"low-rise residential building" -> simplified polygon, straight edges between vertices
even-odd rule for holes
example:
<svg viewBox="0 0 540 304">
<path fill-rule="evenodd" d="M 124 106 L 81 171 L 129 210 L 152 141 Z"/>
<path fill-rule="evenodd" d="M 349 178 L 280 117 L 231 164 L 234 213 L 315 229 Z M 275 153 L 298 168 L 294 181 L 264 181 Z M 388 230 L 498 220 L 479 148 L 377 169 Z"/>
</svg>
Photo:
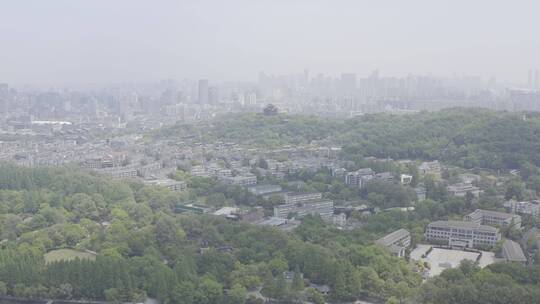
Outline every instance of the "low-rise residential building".
<svg viewBox="0 0 540 304">
<path fill-rule="evenodd" d="M 233 220 L 239 220 L 240 218 L 240 208 L 236 207 L 235 207 L 225 206 L 227 207 L 223 207 L 214 212 L 213 211 L 213 215 L 220 216 L 222 216 L 228 219 Z"/>
<path fill-rule="evenodd" d="M 282 191 L 282 187 L 279 185 L 255 185 L 257 186 L 252 186 L 247 188 L 248 191 L 255 195 L 266 195 L 274 193 L 278 193 Z"/>
<path fill-rule="evenodd" d="M 498 228 L 479 224 L 468 221 L 436 221 L 429 224 L 426 229 L 425 236 L 428 241 L 443 243 L 447 244 L 451 246 L 463 247 L 494 246 L 501 238 Z"/>
<path fill-rule="evenodd" d="M 310 283 L 309 287 L 314 289 L 318 291 L 321 294 L 325 296 L 327 296 L 331 293 L 332 289 L 327 285 L 322 285 L 311 283 Z"/>
<path fill-rule="evenodd" d="M 370 168 L 363 168 L 356 171 L 347 173 L 345 176 L 345 184 L 361 188 L 365 187 L 365 186 L 368 182 L 374 178 L 375 174 L 375 172 Z"/>
<path fill-rule="evenodd" d="M 414 190 L 416 194 L 418 202 L 420 202 L 426 200 L 427 192 L 426 188 L 423 186 L 419 186 L 415 188 L 414 189 Z"/>
<path fill-rule="evenodd" d="M 109 166 L 104 166 L 104 163 L 102 158 L 88 158 L 79 164 L 81 168 L 96 169 L 100 169 Z"/>
<path fill-rule="evenodd" d="M 502 249 L 502 255 L 508 263 L 509 262 L 517 262 L 522 264 L 526 264 L 527 263 L 527 259 L 521 247 L 518 243 L 508 239 L 507 239 L 503 242 Z"/>
<path fill-rule="evenodd" d="M 132 167 L 113 167 L 115 168 L 111 168 L 101 169 L 97 171 L 101 173 L 109 176 L 116 179 L 132 178 L 136 178 L 138 176 L 138 172 L 136 168 Z"/>
<path fill-rule="evenodd" d="M 211 176 L 207 173 L 205 168 L 201 165 L 196 165 L 198 166 L 192 166 L 190 172 L 190 173 L 192 176 L 201 177 L 207 177 Z"/>
<path fill-rule="evenodd" d="M 300 225 L 300 221 L 296 220 L 292 220 L 281 218 L 271 217 L 271 218 L 257 222 L 256 225 L 263 226 L 267 226 L 274 227 L 280 230 L 287 231 L 287 232 L 293 230 Z"/>
<path fill-rule="evenodd" d="M 175 212 L 180 213 L 204 214 L 208 213 L 212 211 L 212 209 L 206 206 L 191 203 L 189 204 L 178 204 L 175 208 Z"/>
<path fill-rule="evenodd" d="M 477 224 L 486 225 L 505 227 L 513 227 L 519 229 L 521 228 L 521 218 L 519 215 L 507 213 L 488 210 L 477 209 L 473 212 L 465 216 L 465 220 L 473 222 Z"/>
<path fill-rule="evenodd" d="M 227 168 L 220 168 L 216 170 L 215 170 L 211 173 L 214 173 L 211 175 L 218 177 L 218 178 L 223 177 L 228 177 L 232 176 L 232 170 Z"/>
<path fill-rule="evenodd" d="M 238 214 L 240 209 L 237 207 L 233 207 L 227 206 L 219 209 L 214 212 L 213 215 L 224 216 L 234 214 Z"/>
<path fill-rule="evenodd" d="M 229 177 L 224 177 L 220 179 L 227 184 L 233 185 L 246 186 L 256 185 L 257 183 L 257 177 L 253 174 L 249 173 L 249 174 L 240 175 Z"/>
<path fill-rule="evenodd" d="M 274 217 L 279 218 L 286 219 L 292 217 L 301 218 L 307 215 L 319 215 L 322 219 L 331 221 L 334 211 L 334 205 L 333 201 L 309 201 L 307 202 L 303 202 L 291 203 L 280 205 L 274 207 Z"/>
<path fill-rule="evenodd" d="M 163 168 L 162 167 L 161 163 L 157 162 L 153 162 L 142 166 L 138 166 L 137 169 L 138 176 L 146 178 L 159 172 L 159 170 Z"/>
<path fill-rule="evenodd" d="M 401 185 L 407 186 L 407 185 L 411 184 L 413 177 L 412 175 L 404 174 L 400 174 L 400 181 Z"/>
<path fill-rule="evenodd" d="M 259 206 L 260 207 L 255 207 L 248 211 L 240 214 L 240 219 L 243 221 L 251 223 L 257 222 L 261 221 L 264 217 L 264 210 L 263 208 Z"/>
<path fill-rule="evenodd" d="M 507 211 L 511 213 L 514 213 L 522 215 L 527 215 L 535 217 L 538 217 L 540 214 L 540 201 L 528 201 L 519 202 L 512 200 L 511 200 L 504 203 L 504 206 Z"/>
<path fill-rule="evenodd" d="M 316 200 L 321 200 L 322 198 L 322 193 L 320 192 L 315 192 L 295 193 L 290 192 L 285 194 L 285 202 L 286 204 L 290 204 L 306 202 Z"/>
<path fill-rule="evenodd" d="M 347 217 L 346 213 L 339 213 L 333 215 L 332 220 L 333 224 L 338 227 L 345 227 L 347 224 Z"/>
<path fill-rule="evenodd" d="M 292 284 L 294 279 L 295 273 L 296 272 L 290 271 L 286 271 L 282 273 L 285 280 L 288 284 Z M 299 273 L 300 278 L 302 279 L 304 278 L 304 274 L 303 273 Z"/>
<path fill-rule="evenodd" d="M 333 177 L 342 178 L 346 175 L 347 171 L 345 168 L 336 168 L 332 169 L 332 175 Z"/>
<path fill-rule="evenodd" d="M 394 177 L 392 173 L 390 172 L 382 172 L 374 175 L 374 179 L 377 180 L 389 182 L 392 182 Z"/>
<path fill-rule="evenodd" d="M 165 187 L 171 190 L 172 191 L 182 191 L 186 189 L 186 182 L 182 181 L 178 181 L 171 179 L 160 179 L 156 180 L 151 180 L 145 181 L 146 184 L 163 187 Z"/>
<path fill-rule="evenodd" d="M 400 229 L 393 232 L 379 239 L 375 242 L 376 244 L 384 247 L 394 254 L 401 258 L 405 256 L 406 249 L 410 246 L 411 242 L 411 237 L 410 232 L 404 229 Z"/>
<path fill-rule="evenodd" d="M 286 224 L 287 223 L 287 219 L 274 217 L 269 217 L 271 218 L 265 219 L 263 220 L 258 222 L 257 225 L 262 226 L 270 226 L 275 227 Z"/>
<path fill-rule="evenodd" d="M 425 176 L 429 175 L 437 179 L 441 179 L 441 173 L 442 169 L 440 164 L 436 159 L 435 161 L 427 162 L 423 162 L 418 168 L 420 174 Z"/>
<path fill-rule="evenodd" d="M 481 181 L 481 176 L 476 174 L 468 173 L 462 173 L 464 174 L 459 174 L 459 179 L 464 183 L 476 183 Z"/>
<path fill-rule="evenodd" d="M 460 183 L 456 184 L 447 186 L 447 191 L 452 195 L 458 197 L 464 197 L 468 194 L 466 193 L 470 193 L 475 197 L 479 197 L 479 196 L 482 192 L 483 191 L 479 188 L 475 186 L 470 183 Z"/>
</svg>

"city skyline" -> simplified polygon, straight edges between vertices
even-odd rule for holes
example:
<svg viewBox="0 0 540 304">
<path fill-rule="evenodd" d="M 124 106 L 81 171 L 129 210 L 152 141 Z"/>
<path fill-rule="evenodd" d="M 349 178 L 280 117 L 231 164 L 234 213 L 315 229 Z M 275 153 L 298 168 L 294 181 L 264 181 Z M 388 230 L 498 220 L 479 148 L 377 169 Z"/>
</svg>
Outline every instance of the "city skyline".
<svg viewBox="0 0 540 304">
<path fill-rule="evenodd" d="M 378 69 L 360 72 L 352 71 L 346 71 L 330 73 L 305 68 L 302 70 L 279 73 L 281 72 L 272 73 L 265 70 L 260 70 L 248 79 L 220 79 L 205 77 L 197 78 L 183 77 L 177 78 L 169 77 L 141 80 L 118 80 L 107 82 L 77 82 L 73 81 L 63 82 L 16 82 L 0 81 L 0 83 L 24 91 L 43 91 L 74 90 L 87 91 L 105 89 L 138 88 L 150 87 L 158 85 L 190 83 L 198 86 L 199 82 L 207 81 L 214 86 L 208 86 L 209 90 L 215 89 L 219 86 L 256 86 L 260 85 L 262 75 L 270 79 L 287 83 L 300 79 L 310 84 L 322 80 L 340 83 L 346 78 L 349 86 L 353 84 L 358 88 L 364 80 L 374 77 L 381 79 L 397 80 L 418 79 L 429 79 L 442 82 L 451 82 L 455 81 L 468 83 L 478 88 L 489 88 L 496 84 L 498 88 L 517 89 L 531 89 L 536 90 L 540 89 L 540 68 L 530 68 L 522 72 L 522 79 L 514 81 L 493 76 L 485 77 L 473 74 L 458 73 L 448 74 L 438 74 L 428 73 L 424 74 L 408 73 L 401 75 L 389 74 Z"/>
</svg>

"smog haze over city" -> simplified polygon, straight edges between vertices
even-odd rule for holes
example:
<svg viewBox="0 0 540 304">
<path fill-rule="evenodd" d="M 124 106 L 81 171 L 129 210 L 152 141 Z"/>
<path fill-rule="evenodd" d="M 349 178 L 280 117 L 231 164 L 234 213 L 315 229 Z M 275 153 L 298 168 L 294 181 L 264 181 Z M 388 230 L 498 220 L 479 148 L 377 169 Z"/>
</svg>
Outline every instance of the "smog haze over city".
<svg viewBox="0 0 540 304">
<path fill-rule="evenodd" d="M 539 1 L 263 0 L 112 0 L 0 0 L 0 304 L 524 304 L 540 304 L 540 35 Z"/>
<path fill-rule="evenodd" d="M 0 79 L 15 84 L 37 84 L 50 85 L 155 81 L 160 79 L 209 78 L 224 81 L 253 81 L 260 70 L 276 74 L 290 74 L 305 69 L 335 75 L 345 72 L 355 72 L 365 76 L 378 68 L 385 76 L 428 75 L 446 76 L 461 75 L 491 77 L 515 83 L 525 83 L 528 69 L 539 67 L 540 44 L 537 38 L 537 29 L 540 25 L 536 13 L 540 8 L 537 1 L 425 1 L 340 1 L 299 0 L 291 1 L 252 1 L 244 0 L 222 1 L 128 1 L 80 1 L 54 0 L 50 1 L 5 1 L 1 12 L 0 36 L 2 42 Z"/>
</svg>

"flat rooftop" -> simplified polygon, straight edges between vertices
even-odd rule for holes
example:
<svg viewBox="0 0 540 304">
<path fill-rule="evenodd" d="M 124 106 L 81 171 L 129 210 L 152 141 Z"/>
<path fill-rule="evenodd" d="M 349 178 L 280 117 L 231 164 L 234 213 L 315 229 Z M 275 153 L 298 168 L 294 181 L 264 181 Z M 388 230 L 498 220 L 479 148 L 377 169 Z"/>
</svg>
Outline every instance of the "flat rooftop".
<svg viewBox="0 0 540 304">
<path fill-rule="evenodd" d="M 377 240 L 376 239 L 376 243 L 381 245 L 388 246 L 392 244 L 398 240 L 410 234 L 407 230 L 403 229 L 399 229 Z"/>
<path fill-rule="evenodd" d="M 503 243 L 503 248 L 507 255 L 506 257 L 509 261 L 522 262 L 527 262 L 527 258 L 526 258 L 520 245 L 517 243 L 511 240 L 506 239 Z"/>
<path fill-rule="evenodd" d="M 428 223 L 428 227 L 439 227 L 463 229 L 465 228 L 472 229 L 481 229 L 485 231 L 497 232 L 498 230 L 497 228 L 485 225 L 475 224 L 477 223 L 466 221 L 457 221 L 451 220 L 449 221 L 436 221 L 429 224 Z"/>
</svg>

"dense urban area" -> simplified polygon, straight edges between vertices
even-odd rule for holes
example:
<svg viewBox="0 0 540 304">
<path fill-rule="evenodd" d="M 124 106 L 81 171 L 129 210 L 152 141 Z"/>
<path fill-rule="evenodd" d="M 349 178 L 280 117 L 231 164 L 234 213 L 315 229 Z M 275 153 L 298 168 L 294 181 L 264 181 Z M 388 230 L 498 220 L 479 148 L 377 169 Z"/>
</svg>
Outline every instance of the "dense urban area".
<svg viewBox="0 0 540 304">
<path fill-rule="evenodd" d="M 538 78 L 538 72 L 530 71 L 526 88 L 512 89 L 492 81 L 485 83 L 475 79 L 440 79 L 427 77 L 385 78 L 375 73 L 359 80 L 354 73 L 335 79 L 322 75 L 260 76 L 257 84 L 222 84 L 220 88 L 202 80 L 195 82 L 166 81 L 151 85 L 83 91 L 20 89 L 0 84 L 0 293 L 3 297 L 65 301 L 74 300 L 141 303 L 149 300 L 161 303 L 387 303 L 540 303 L 540 133 Z"/>
</svg>

